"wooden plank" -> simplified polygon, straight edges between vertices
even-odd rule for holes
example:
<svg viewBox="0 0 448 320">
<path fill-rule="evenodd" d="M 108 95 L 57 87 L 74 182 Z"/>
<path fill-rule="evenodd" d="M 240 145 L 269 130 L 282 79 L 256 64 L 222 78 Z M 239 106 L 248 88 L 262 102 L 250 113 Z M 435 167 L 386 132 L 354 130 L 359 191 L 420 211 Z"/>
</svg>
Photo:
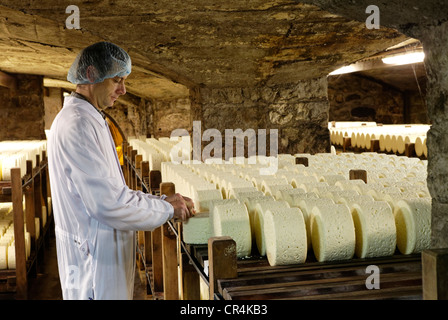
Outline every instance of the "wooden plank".
<svg viewBox="0 0 448 320">
<path fill-rule="evenodd" d="M 209 294 L 210 300 L 213 300 L 215 293 L 218 293 L 218 279 L 222 279 L 237 278 L 237 266 L 236 243 L 231 237 L 224 236 L 226 237 L 211 237 L 208 241 L 209 272 Z"/>
<path fill-rule="evenodd" d="M 255 273 L 243 274 L 239 272 L 237 279 L 229 279 L 220 283 L 220 288 L 233 287 L 231 286 L 240 287 L 255 284 L 273 284 L 296 281 L 307 280 L 334 279 L 345 277 L 360 276 L 360 275 L 367 279 L 366 270 L 367 265 L 360 266 L 346 266 L 338 268 L 310 269 L 298 270 L 294 268 L 290 270 L 285 270 L 273 273 L 267 274 L 263 272 Z M 386 274 L 404 272 L 414 272 L 421 273 L 421 267 L 420 263 L 412 263 L 405 262 L 401 263 L 378 265 L 380 274 Z"/>
<path fill-rule="evenodd" d="M 24 232 L 23 196 L 22 189 L 22 182 L 20 168 L 13 168 L 11 171 L 12 193 L 14 228 L 15 249 L 16 261 L 16 273 L 17 299 L 26 299 L 28 286 L 27 280 L 26 259 L 25 239 Z"/>
<path fill-rule="evenodd" d="M 366 184 L 367 182 L 367 172 L 366 170 L 358 169 L 353 169 L 349 171 L 349 180 L 358 180 L 356 179 L 363 180 Z"/>
<path fill-rule="evenodd" d="M 181 287 L 180 298 L 182 300 L 200 300 L 200 280 L 199 275 L 195 268 L 191 265 L 190 260 L 188 256 L 185 252 L 180 252 L 180 271 L 181 275 L 180 280 L 180 289 Z"/>
<path fill-rule="evenodd" d="M 159 292 L 163 292 L 163 272 L 162 239 L 162 228 L 160 227 L 151 232 L 152 256 L 152 263 L 153 285 L 153 291 L 154 289 L 153 295 Z"/>
<path fill-rule="evenodd" d="M 448 249 L 436 249 L 426 250 L 422 252 L 423 278 L 423 298 L 426 300 L 448 300 Z"/>
<path fill-rule="evenodd" d="M 303 298 L 309 296 L 329 295 L 334 293 L 340 296 L 350 293 L 350 295 L 356 295 L 356 292 L 368 292 L 373 296 L 381 296 L 381 289 L 398 288 L 421 286 L 421 272 L 405 272 L 403 273 L 390 273 L 381 275 L 380 289 L 375 289 L 369 290 L 366 286 L 366 275 L 362 275 L 329 279 L 324 278 L 316 280 L 309 280 L 295 281 L 266 285 L 257 285 L 237 287 L 230 287 L 223 290 L 222 294 L 224 298 L 229 300 L 242 299 L 257 299 L 261 300 L 270 299 L 295 298 Z"/>
<path fill-rule="evenodd" d="M 162 226 L 162 241 L 163 263 L 163 277 L 164 299 L 167 300 L 178 300 L 179 296 L 178 277 L 177 247 L 177 239 L 175 233 L 167 223 Z M 165 195 L 170 196 L 175 193 L 175 187 L 173 183 L 160 183 L 160 189 Z"/>
<path fill-rule="evenodd" d="M 149 183 L 150 193 L 155 194 L 157 194 L 159 191 L 160 189 L 160 194 L 165 194 L 166 196 L 166 193 L 163 193 L 161 189 L 162 178 L 161 177 L 161 172 L 158 170 L 151 170 L 149 176 Z"/>
<path fill-rule="evenodd" d="M 163 261 L 163 278 L 164 300 L 179 300 L 178 270 L 177 253 L 177 239 L 175 234 L 169 225 L 166 222 L 162 227 L 162 239 Z"/>
<path fill-rule="evenodd" d="M 310 166 L 309 165 L 309 159 L 306 157 L 297 157 L 295 158 L 295 162 L 296 166 L 298 164 L 304 165 L 306 167 Z"/>
</svg>

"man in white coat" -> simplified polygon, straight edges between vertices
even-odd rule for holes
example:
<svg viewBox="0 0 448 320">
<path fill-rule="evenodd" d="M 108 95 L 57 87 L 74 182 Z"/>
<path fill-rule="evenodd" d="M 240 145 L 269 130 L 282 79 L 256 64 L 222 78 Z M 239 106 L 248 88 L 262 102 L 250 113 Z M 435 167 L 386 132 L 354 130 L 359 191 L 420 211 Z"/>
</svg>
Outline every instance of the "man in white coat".
<svg viewBox="0 0 448 320">
<path fill-rule="evenodd" d="M 187 220 L 194 210 L 192 200 L 178 194 L 168 197 L 151 195 L 129 189 L 125 183 L 113 140 L 101 109 L 112 105 L 119 96 L 126 93 L 125 81 L 131 70 L 131 61 L 129 55 L 119 47 L 109 42 L 102 42 L 91 45 L 80 52 L 69 71 L 67 79 L 71 82 L 77 84 L 76 92 L 65 98 L 63 108 L 53 122 L 48 139 L 48 152 L 49 170 L 54 216 L 59 274 L 64 299 L 133 299 L 136 245 L 135 230 L 153 230 L 172 218 Z"/>
</svg>

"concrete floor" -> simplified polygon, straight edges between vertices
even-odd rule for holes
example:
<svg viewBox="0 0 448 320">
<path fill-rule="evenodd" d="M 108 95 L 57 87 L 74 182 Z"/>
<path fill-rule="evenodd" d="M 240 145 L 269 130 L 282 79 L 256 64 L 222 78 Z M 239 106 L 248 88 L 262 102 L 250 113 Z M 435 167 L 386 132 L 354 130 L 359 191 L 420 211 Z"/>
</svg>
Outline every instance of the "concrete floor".
<svg viewBox="0 0 448 320">
<path fill-rule="evenodd" d="M 29 277 L 29 283 L 28 300 L 62 300 L 62 296 L 58 273 L 56 250 L 56 239 L 51 235 L 48 243 L 43 251 L 43 262 L 39 264 L 37 278 Z M 142 280 L 144 275 L 137 270 L 136 269 L 134 293 L 134 300 L 151 300 L 152 296 L 146 294 L 146 286 Z"/>
</svg>

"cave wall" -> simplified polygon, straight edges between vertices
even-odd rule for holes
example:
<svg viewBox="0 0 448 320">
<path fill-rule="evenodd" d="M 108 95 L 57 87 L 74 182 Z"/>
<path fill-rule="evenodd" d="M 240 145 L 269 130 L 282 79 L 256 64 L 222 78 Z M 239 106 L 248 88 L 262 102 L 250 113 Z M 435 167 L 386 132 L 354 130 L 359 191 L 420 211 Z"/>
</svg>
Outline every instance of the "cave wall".
<svg viewBox="0 0 448 320">
<path fill-rule="evenodd" d="M 328 77 L 328 92 L 330 107 L 330 121 L 372 121 L 385 124 L 399 124 L 404 123 L 404 102 L 402 92 L 389 86 L 355 74 L 343 74 L 345 75 L 333 76 Z"/>
<path fill-rule="evenodd" d="M 327 82 L 326 77 L 319 78 L 278 85 L 238 88 L 240 87 L 205 88 L 201 89 L 202 105 L 202 130 L 211 129 L 216 129 L 224 136 L 226 129 L 240 129 L 244 131 L 251 129 L 267 129 L 268 135 L 270 129 L 278 129 L 278 153 L 315 153 L 329 151 L 330 144 L 328 128 L 329 106 L 327 96 Z M 244 143 L 247 147 L 248 140 Z M 269 141 L 266 145 L 269 149 Z"/>
<path fill-rule="evenodd" d="M 17 79 L 18 88 L 15 92 L 6 87 L 0 87 L 0 141 L 5 140 L 22 140 L 45 139 L 45 130 L 43 90 L 43 76 L 17 74 L 13 76 Z"/>
</svg>

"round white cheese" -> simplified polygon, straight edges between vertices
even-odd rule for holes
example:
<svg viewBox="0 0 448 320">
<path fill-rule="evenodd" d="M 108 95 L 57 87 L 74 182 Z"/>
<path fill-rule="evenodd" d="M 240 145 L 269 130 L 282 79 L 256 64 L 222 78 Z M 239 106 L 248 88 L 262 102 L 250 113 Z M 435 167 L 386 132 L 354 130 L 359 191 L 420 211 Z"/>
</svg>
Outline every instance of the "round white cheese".
<svg viewBox="0 0 448 320">
<path fill-rule="evenodd" d="M 313 251 L 316 258 L 319 262 L 351 259 L 355 251 L 355 231 L 352 217 L 349 208 L 343 204 L 334 204 L 330 205 L 319 205 L 313 207 L 311 217 L 311 239 Z"/>
<path fill-rule="evenodd" d="M 379 257 L 393 255 L 396 248 L 396 230 L 394 216 L 391 208 L 385 201 L 373 201 L 375 202 L 365 203 L 362 205 L 354 204 L 351 211 L 355 228 L 356 239 L 355 254 L 360 258 Z"/>
<path fill-rule="evenodd" d="M 314 206 L 319 205 L 333 205 L 334 203 L 333 199 L 327 198 L 315 198 L 309 197 L 311 198 L 302 198 L 299 202 L 297 206 L 301 209 L 306 224 L 307 236 L 308 248 L 311 248 L 311 213 Z"/>
<path fill-rule="evenodd" d="M 193 198 L 194 206 L 197 212 L 208 212 L 210 208 L 209 207 L 210 200 L 221 200 L 222 196 L 221 192 L 217 189 L 211 189 L 209 190 L 195 190 Z"/>
<path fill-rule="evenodd" d="M 15 269 L 16 267 L 15 247 L 15 246 L 16 245 L 10 245 L 8 248 L 7 258 L 8 260 L 8 269 Z"/>
<path fill-rule="evenodd" d="M 182 233 L 184 242 L 188 244 L 207 244 L 209 239 L 212 235 L 210 228 L 209 217 L 209 212 L 200 212 L 193 216 L 188 221 L 183 223 L 182 228 Z"/>
<path fill-rule="evenodd" d="M 0 270 L 4 270 L 8 268 L 8 263 L 7 265 L 8 260 L 7 255 L 8 251 L 8 247 L 5 245 L 0 245 Z"/>
<path fill-rule="evenodd" d="M 291 190 L 294 188 L 289 184 L 278 184 L 274 185 L 267 185 L 264 192 L 266 194 L 264 195 L 270 196 L 268 195 L 275 197 L 277 193 L 277 191 L 282 190 Z"/>
<path fill-rule="evenodd" d="M 285 201 L 280 201 L 273 200 L 269 201 L 258 201 L 255 206 L 254 211 L 254 217 L 253 226 L 254 234 L 257 247 L 259 252 L 262 256 L 266 255 L 266 247 L 264 233 L 264 215 L 266 211 L 270 209 L 289 208 L 289 204 Z"/>
<path fill-rule="evenodd" d="M 227 204 L 214 205 L 213 216 L 213 236 L 230 236 L 236 243 L 237 257 L 244 257 L 250 255 L 252 242 L 249 218 L 246 206 L 241 203 L 231 203 Z"/>
<path fill-rule="evenodd" d="M 401 200 L 396 203 L 394 210 L 395 221 L 397 233 L 397 247 L 402 254 L 418 253 L 430 247 L 431 223 L 431 199 L 423 198 L 411 199 Z"/>
<path fill-rule="evenodd" d="M 264 234 L 266 246 L 266 253 L 268 261 L 271 266 L 294 264 L 305 262 L 307 255 L 307 245 L 305 221 L 299 208 L 279 208 L 275 209 L 267 209 L 264 215 Z"/>
</svg>

